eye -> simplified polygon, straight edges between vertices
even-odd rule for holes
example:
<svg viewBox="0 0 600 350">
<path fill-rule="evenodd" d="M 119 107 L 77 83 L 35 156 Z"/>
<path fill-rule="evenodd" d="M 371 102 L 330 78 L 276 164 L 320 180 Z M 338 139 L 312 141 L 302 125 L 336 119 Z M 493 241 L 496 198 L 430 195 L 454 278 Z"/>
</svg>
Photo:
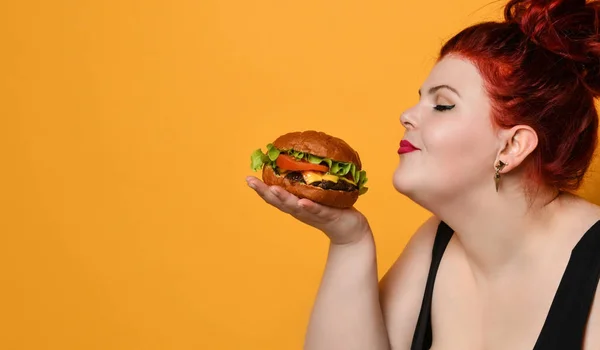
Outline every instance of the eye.
<svg viewBox="0 0 600 350">
<path fill-rule="evenodd" d="M 435 105 L 434 108 L 435 110 L 440 111 L 445 111 L 453 109 L 456 106 L 454 105 Z"/>
</svg>

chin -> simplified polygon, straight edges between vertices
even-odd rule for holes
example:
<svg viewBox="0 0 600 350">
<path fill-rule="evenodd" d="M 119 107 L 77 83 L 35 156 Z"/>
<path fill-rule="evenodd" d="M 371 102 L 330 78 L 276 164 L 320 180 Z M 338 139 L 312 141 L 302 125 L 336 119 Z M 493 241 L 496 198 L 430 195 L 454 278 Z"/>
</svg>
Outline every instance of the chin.
<svg viewBox="0 0 600 350">
<path fill-rule="evenodd" d="M 409 197 L 411 197 L 411 194 L 414 193 L 416 182 L 414 177 L 414 173 L 408 173 L 402 169 L 402 166 L 398 166 L 394 172 L 392 180 L 394 188 L 400 193 Z"/>
<path fill-rule="evenodd" d="M 429 186 L 424 182 L 424 176 L 415 172 L 410 172 L 400 166 L 395 171 L 392 179 L 394 188 L 400 193 L 419 205 L 430 211 L 429 204 L 431 198 L 436 198 L 436 196 L 432 196 L 432 192 L 436 192 L 436 189 Z"/>
</svg>

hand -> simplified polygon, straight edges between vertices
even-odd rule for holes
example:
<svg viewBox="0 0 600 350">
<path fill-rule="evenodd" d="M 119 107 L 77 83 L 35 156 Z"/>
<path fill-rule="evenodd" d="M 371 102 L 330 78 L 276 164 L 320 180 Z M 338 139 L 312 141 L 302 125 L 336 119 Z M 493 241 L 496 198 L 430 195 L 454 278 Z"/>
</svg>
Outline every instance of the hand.
<svg viewBox="0 0 600 350">
<path fill-rule="evenodd" d="M 364 215 L 354 208 L 344 209 L 335 208 L 322 205 L 305 198 L 300 199 L 279 186 L 269 186 L 256 177 L 250 176 L 246 178 L 249 186 L 256 191 L 261 198 L 266 202 L 284 212 L 291 215 L 302 222 L 318 229 L 325 233 L 330 239 L 333 244 L 343 245 L 357 242 L 367 235 L 371 234 L 368 222 Z"/>
</svg>

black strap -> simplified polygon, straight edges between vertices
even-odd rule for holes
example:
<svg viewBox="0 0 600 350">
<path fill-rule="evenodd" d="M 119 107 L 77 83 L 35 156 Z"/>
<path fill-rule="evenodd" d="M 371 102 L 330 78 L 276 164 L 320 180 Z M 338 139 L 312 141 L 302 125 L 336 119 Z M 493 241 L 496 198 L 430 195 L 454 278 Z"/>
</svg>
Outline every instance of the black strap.
<svg viewBox="0 0 600 350">
<path fill-rule="evenodd" d="M 584 341 L 584 334 L 598 284 L 600 280 L 600 220 L 588 230 L 573 249 L 566 269 L 561 280 L 542 330 L 533 350 L 568 349 L 581 349 Z"/>
<path fill-rule="evenodd" d="M 431 309 L 435 278 L 445 250 L 454 232 L 447 224 L 442 221 L 438 226 L 432 252 L 432 257 L 424 295 L 420 312 L 412 342 L 411 350 L 426 350 L 430 349 L 432 342 Z"/>
<path fill-rule="evenodd" d="M 596 291 L 600 280 L 600 221 L 597 221 L 584 235 L 572 251 L 571 256 L 560 283 L 543 327 L 533 350 L 572 350 L 581 349 L 584 341 L 584 334 Z M 453 234 L 453 230 L 442 221 L 438 227 L 433 248 L 430 268 L 423 300 L 412 343 L 411 350 L 429 350 L 432 344 L 431 307 L 435 278 L 445 250 Z"/>
</svg>

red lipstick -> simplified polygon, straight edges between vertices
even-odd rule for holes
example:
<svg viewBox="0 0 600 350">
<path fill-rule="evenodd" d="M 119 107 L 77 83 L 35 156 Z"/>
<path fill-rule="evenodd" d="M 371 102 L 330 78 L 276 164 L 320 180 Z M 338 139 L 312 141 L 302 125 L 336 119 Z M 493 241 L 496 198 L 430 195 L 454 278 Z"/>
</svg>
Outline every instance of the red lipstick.
<svg viewBox="0 0 600 350">
<path fill-rule="evenodd" d="M 402 140 L 400 143 L 400 147 L 398 150 L 398 154 L 404 154 L 418 150 L 420 149 L 416 147 L 406 140 Z"/>
</svg>

